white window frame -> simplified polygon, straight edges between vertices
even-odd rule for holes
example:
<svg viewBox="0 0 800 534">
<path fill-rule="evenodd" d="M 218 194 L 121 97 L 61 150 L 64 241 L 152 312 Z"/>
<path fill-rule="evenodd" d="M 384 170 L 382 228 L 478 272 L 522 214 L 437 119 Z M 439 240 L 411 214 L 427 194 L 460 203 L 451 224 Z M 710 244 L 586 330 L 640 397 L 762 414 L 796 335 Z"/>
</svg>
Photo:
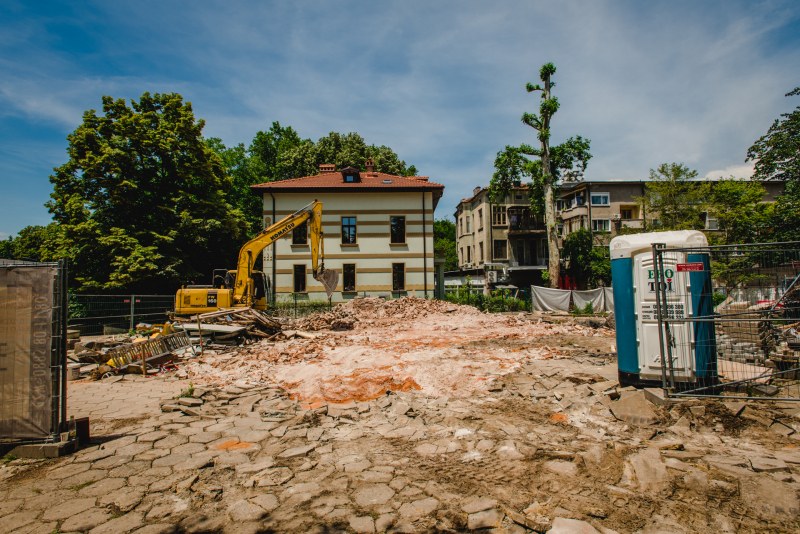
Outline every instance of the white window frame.
<svg viewBox="0 0 800 534">
<path fill-rule="evenodd" d="M 592 206 L 610 206 L 610 193 L 606 192 L 591 192 L 590 195 L 590 202 Z M 594 199 L 595 195 L 600 197 L 605 196 L 606 198 L 606 203 L 601 202 L 595 203 Z"/>
<path fill-rule="evenodd" d="M 592 219 L 592 232 L 610 232 L 611 225 L 610 223 L 610 219 Z M 603 224 L 597 224 L 601 222 Z M 601 225 L 604 228 L 600 228 Z"/>
</svg>

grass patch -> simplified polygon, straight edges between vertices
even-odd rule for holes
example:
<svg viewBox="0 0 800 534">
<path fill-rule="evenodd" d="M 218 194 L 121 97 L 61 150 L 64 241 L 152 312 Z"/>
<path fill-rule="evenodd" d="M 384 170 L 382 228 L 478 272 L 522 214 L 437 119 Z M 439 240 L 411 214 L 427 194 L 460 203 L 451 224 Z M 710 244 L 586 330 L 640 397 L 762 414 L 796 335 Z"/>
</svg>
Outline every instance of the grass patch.
<svg viewBox="0 0 800 534">
<path fill-rule="evenodd" d="M 0 458 L 0 464 L 4 465 L 9 463 L 17 459 L 17 457 L 11 454 L 6 454 Z"/>
</svg>

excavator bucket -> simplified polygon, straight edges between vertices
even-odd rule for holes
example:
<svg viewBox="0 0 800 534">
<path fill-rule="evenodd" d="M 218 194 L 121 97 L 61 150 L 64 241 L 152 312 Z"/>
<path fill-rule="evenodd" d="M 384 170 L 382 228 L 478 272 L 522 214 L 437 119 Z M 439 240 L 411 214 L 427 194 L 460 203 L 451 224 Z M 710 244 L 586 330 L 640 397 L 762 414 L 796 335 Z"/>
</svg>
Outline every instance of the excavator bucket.
<svg viewBox="0 0 800 534">
<path fill-rule="evenodd" d="M 316 278 L 323 286 L 329 298 L 331 297 L 337 286 L 339 277 L 338 272 L 332 269 L 326 269 L 319 273 Z"/>
</svg>

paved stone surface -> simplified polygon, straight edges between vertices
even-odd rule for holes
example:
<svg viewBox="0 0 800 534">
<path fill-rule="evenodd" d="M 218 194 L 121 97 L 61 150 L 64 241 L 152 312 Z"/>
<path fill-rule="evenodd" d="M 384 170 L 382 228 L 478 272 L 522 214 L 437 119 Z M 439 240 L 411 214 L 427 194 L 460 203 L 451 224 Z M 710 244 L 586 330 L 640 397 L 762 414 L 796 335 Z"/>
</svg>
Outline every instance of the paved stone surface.
<svg viewBox="0 0 800 534">
<path fill-rule="evenodd" d="M 91 415 L 96 444 L 64 459 L 27 463 L 17 459 L 0 466 L 0 532 L 210 532 L 322 532 L 413 532 L 481 530 L 515 534 L 525 528 L 563 532 L 629 531 L 634 526 L 643 532 L 657 532 L 660 525 L 679 531 L 750 531 L 795 532 L 800 530 L 800 455 L 791 434 L 777 435 L 764 425 L 791 412 L 760 406 L 740 410 L 751 417 L 737 428 L 735 414 L 714 400 L 698 411 L 679 403 L 637 406 L 638 419 L 617 418 L 626 399 L 638 397 L 627 390 L 620 401 L 611 400 L 617 370 L 613 362 L 594 356 L 540 360 L 533 358 L 508 376 L 495 378 L 489 394 L 460 398 L 428 398 L 414 391 L 385 394 L 375 400 L 309 409 L 273 385 L 241 383 L 224 391 L 208 387 L 192 413 L 160 411 L 160 401 L 171 400 L 188 386 L 185 380 L 156 379 L 76 384 L 70 391 L 70 411 L 77 416 Z M 526 340 L 513 340 L 509 350 L 525 350 Z M 464 358 L 475 357 L 476 351 L 467 347 Z M 654 418 L 640 417 L 650 409 Z M 662 427 L 639 428 L 645 423 Z"/>
</svg>

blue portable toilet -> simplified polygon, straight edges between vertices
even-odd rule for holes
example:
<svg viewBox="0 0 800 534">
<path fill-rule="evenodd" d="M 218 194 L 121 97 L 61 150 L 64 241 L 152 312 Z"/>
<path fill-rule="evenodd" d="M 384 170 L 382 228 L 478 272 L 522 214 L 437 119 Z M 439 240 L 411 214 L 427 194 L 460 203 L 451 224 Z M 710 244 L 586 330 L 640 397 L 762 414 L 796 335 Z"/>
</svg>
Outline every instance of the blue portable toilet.
<svg viewBox="0 0 800 534">
<path fill-rule="evenodd" d="M 610 243 L 612 282 L 614 300 L 619 380 L 621 385 L 647 386 L 662 384 L 662 365 L 657 313 L 652 244 L 657 243 L 676 248 L 707 247 L 706 237 L 701 231 L 687 230 L 626 235 L 614 237 Z M 664 254 L 662 280 L 668 280 L 666 304 L 671 318 L 709 317 L 713 315 L 712 289 L 709 256 L 707 251 L 684 251 Z M 716 376 L 716 348 L 713 321 L 671 323 L 671 333 L 675 342 L 672 349 L 674 379 L 684 386 L 712 383 Z"/>
</svg>

